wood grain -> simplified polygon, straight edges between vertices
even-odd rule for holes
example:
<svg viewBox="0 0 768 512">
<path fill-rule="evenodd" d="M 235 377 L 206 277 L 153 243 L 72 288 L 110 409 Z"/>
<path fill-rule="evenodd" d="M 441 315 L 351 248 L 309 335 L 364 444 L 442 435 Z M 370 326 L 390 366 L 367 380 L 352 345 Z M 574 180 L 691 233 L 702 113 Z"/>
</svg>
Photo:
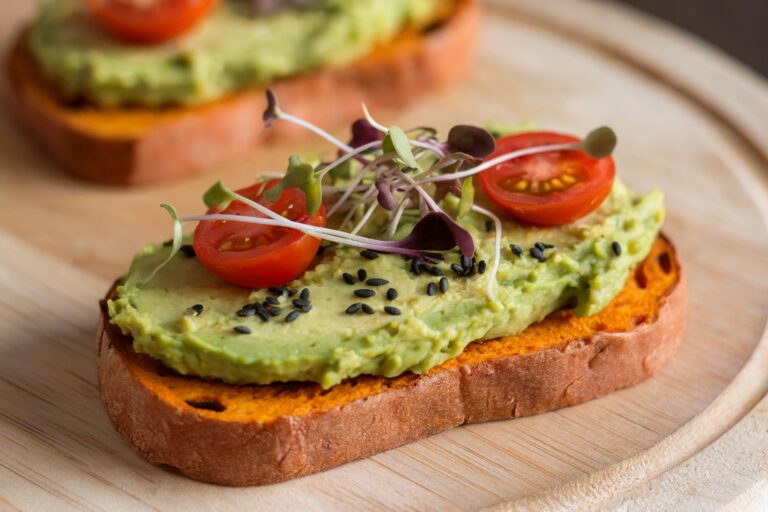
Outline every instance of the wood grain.
<svg viewBox="0 0 768 512">
<path fill-rule="evenodd" d="M 100 406 L 95 387 L 94 337 L 98 298 L 145 242 L 167 238 L 170 228 L 157 204 L 168 200 L 187 212 L 197 211 L 210 177 L 129 192 L 80 183 L 58 172 L 3 114 L 0 120 L 0 510 L 336 510 L 466 510 L 489 506 L 505 509 L 685 508 L 748 507 L 765 499 L 768 407 L 766 403 L 768 352 L 764 330 L 768 308 L 768 241 L 766 234 L 768 175 L 768 85 L 720 55 L 660 24 L 611 5 L 561 0 L 557 13 L 540 2 L 519 0 L 491 4 L 474 73 L 456 89 L 439 93 L 395 121 L 405 126 L 429 122 L 443 128 L 457 122 L 534 120 L 543 127 L 579 133 L 606 122 L 621 135 L 617 159 L 622 177 L 640 191 L 657 185 L 665 191 L 669 208 L 665 227 L 678 247 L 689 274 L 690 327 L 677 358 L 658 376 L 634 388 L 580 406 L 533 417 L 464 427 L 328 472 L 267 488 L 226 489 L 193 482 L 145 463 L 114 432 Z M 259 172 L 281 168 L 292 147 L 278 146 L 257 156 L 222 167 L 218 177 L 237 187 Z M 0 48 L 7 49 L 13 29 L 34 13 L 33 2 L 9 0 L 0 4 Z"/>
</svg>

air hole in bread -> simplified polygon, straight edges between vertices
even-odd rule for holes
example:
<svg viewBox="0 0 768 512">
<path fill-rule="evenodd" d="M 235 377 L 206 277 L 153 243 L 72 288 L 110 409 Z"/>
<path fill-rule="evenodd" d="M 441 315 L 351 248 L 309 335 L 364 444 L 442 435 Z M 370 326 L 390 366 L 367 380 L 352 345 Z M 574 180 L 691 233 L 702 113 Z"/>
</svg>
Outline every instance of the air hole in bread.
<svg viewBox="0 0 768 512">
<path fill-rule="evenodd" d="M 197 400 L 186 400 L 187 404 L 196 409 L 208 410 L 216 412 L 222 412 L 226 410 L 226 406 L 223 405 L 219 400 L 213 399 L 201 399 Z"/>
<path fill-rule="evenodd" d="M 640 289 L 646 289 L 648 284 L 647 277 L 643 268 L 642 264 L 636 268 L 634 278 L 637 285 Z"/>
<path fill-rule="evenodd" d="M 668 252 L 663 252 L 657 256 L 657 260 L 659 265 L 661 269 L 665 274 L 669 274 L 672 270 L 672 264 L 670 256 Z"/>
</svg>

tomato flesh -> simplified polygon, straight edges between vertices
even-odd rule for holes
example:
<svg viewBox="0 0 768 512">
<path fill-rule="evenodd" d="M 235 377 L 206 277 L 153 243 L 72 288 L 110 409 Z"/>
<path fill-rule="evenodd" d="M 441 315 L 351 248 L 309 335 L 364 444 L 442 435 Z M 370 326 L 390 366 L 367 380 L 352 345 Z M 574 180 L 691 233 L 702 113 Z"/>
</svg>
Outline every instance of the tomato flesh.
<svg viewBox="0 0 768 512">
<path fill-rule="evenodd" d="M 512 217 L 531 224 L 546 226 L 563 225 L 579 219 L 596 210 L 610 193 L 615 177 L 615 164 L 611 157 L 596 159 L 579 150 L 561 150 L 523 156 L 497 165 L 479 174 L 478 181 L 488 197 Z M 492 159 L 511 152 L 530 147 L 579 142 L 577 137 L 549 132 L 527 132 L 498 139 L 496 151 L 487 160 Z"/>
<path fill-rule="evenodd" d="M 217 0 L 86 0 L 90 10 L 103 28 L 114 36 L 127 42 L 147 44 L 165 41 L 185 32 L 200 21 L 212 8 Z"/>
<path fill-rule="evenodd" d="M 195 230 L 193 244 L 197 257 L 206 268 L 225 281 L 242 287 L 261 288 L 283 285 L 300 276 L 309 266 L 317 253 L 320 243 L 319 239 L 289 228 L 228 221 L 201 221 Z M 326 226 L 326 215 L 324 205 L 314 216 L 307 215 L 305 193 L 299 189 L 293 188 L 285 189 L 278 200 L 272 204 L 262 196 L 262 191 L 276 185 L 279 180 L 272 180 L 265 186 L 260 183 L 237 192 L 254 200 L 291 220 L 313 226 Z M 254 216 L 264 218 L 257 210 L 236 200 L 222 211 L 211 209 L 208 214 L 217 213 Z"/>
</svg>

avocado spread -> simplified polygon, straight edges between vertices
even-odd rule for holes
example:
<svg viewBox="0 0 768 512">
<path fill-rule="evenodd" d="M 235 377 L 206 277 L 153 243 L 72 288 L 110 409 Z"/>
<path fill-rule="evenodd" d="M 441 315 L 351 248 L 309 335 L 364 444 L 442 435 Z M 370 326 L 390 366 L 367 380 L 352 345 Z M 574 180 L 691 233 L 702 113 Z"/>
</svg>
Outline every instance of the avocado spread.
<svg viewBox="0 0 768 512">
<path fill-rule="evenodd" d="M 222 0 L 211 14 L 190 32 L 171 42 L 150 46 L 138 46 L 116 40 L 100 29 L 83 0 L 43 0 L 40 14 L 29 33 L 29 48 L 48 79 L 57 86 L 66 99 L 85 99 L 102 106 L 142 105 L 153 106 L 172 104 L 191 105 L 213 100 L 237 90 L 314 69 L 344 65 L 369 53 L 378 45 L 387 43 L 405 30 L 422 28 L 438 20 L 448 2 L 437 0 L 314 0 L 306 9 L 293 9 L 256 17 L 251 13 L 251 2 L 244 0 Z"/>
<path fill-rule="evenodd" d="M 596 212 L 574 223 L 557 228 L 532 228 L 504 220 L 503 243 L 494 301 L 486 293 L 488 275 L 480 261 L 490 266 L 494 256 L 495 234 L 487 231 L 484 218 L 467 215 L 462 222 L 476 240 L 477 271 L 471 276 L 459 276 L 450 269 L 460 258 L 458 251 L 452 251 L 436 266 L 445 276 L 447 286 L 438 284 L 442 278 L 426 271 L 417 276 L 403 256 L 382 254 L 370 260 L 351 247 L 336 246 L 319 255 L 313 268 L 288 286 L 297 290 L 309 289 L 312 310 L 287 323 L 283 318 L 298 295 L 278 299 L 283 315 L 266 322 L 258 316 L 241 317 L 236 314 L 245 304 L 262 302 L 274 292 L 239 288 L 219 280 L 190 255 L 180 253 L 149 282 L 143 281 L 168 254 L 168 246 L 148 246 L 135 258 L 131 270 L 108 305 L 111 322 L 133 338 L 134 349 L 158 359 L 179 372 L 236 383 L 265 384 L 280 381 L 315 381 L 328 388 L 345 378 L 367 373 L 392 377 L 409 370 L 419 374 L 461 353 L 469 342 L 515 334 L 567 304 L 574 303 L 576 315 L 592 315 L 606 306 L 620 292 L 631 269 L 646 256 L 660 229 L 664 214 L 662 193 L 656 189 L 644 196 L 633 195 L 617 180 L 610 196 Z M 373 314 L 345 312 L 353 303 L 363 303 L 373 308 Z M 358 280 L 358 269 L 364 269 L 363 280 L 382 278 L 389 283 L 373 286 Z M 375 290 L 375 296 L 363 299 L 353 293 L 359 289 Z"/>
</svg>

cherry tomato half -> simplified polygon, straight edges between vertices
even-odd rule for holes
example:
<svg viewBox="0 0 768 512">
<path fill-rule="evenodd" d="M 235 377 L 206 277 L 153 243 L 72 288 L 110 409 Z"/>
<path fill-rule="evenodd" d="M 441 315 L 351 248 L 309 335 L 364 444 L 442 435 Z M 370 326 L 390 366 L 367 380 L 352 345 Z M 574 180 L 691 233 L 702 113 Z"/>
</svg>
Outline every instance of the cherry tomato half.
<svg viewBox="0 0 768 512">
<path fill-rule="evenodd" d="M 244 287 L 259 288 L 284 285 L 302 274 L 311 263 L 319 248 L 320 240 L 290 228 L 226 221 L 201 221 L 195 230 L 193 244 L 197 257 L 205 267 L 225 281 Z M 265 187 L 260 183 L 237 192 L 254 200 L 293 221 L 315 226 L 326 226 L 326 213 L 323 204 L 315 215 L 307 216 L 305 193 L 298 188 L 286 188 L 276 202 L 272 203 L 260 195 L 262 188 L 268 189 L 277 184 L 279 180 L 272 180 Z M 253 208 L 235 200 L 223 211 L 211 210 L 207 213 L 219 213 L 265 217 Z"/>
<path fill-rule="evenodd" d="M 579 150 L 564 150 L 525 156 L 502 163 L 479 174 L 478 181 L 490 199 L 514 218 L 536 225 L 551 226 L 569 223 L 587 215 L 599 207 L 611 191 L 615 175 L 615 166 L 612 157 L 596 159 Z M 578 142 L 578 137 L 548 132 L 527 132 L 498 139 L 496 151 L 488 159 L 492 159 L 507 153 L 528 147 Z"/>
<path fill-rule="evenodd" d="M 134 43 L 154 43 L 168 40 L 185 32 L 202 19 L 215 4 L 216 0 L 87 0 L 87 4 L 101 26 L 113 35 L 123 40 Z"/>
</svg>

